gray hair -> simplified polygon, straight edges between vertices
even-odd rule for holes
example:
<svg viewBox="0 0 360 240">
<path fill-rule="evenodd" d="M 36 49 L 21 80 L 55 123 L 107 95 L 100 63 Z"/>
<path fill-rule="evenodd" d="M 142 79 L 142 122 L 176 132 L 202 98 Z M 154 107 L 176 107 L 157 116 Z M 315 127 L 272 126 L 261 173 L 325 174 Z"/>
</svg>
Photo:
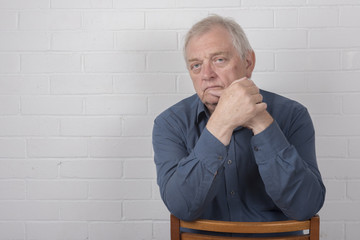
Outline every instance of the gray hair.
<svg viewBox="0 0 360 240">
<path fill-rule="evenodd" d="M 234 21 L 233 19 L 222 17 L 218 15 L 211 15 L 198 22 L 194 25 L 192 27 L 188 32 L 185 37 L 185 42 L 183 50 L 184 56 L 186 60 L 186 48 L 189 42 L 193 37 L 201 35 L 211 30 L 215 26 L 220 26 L 228 31 L 232 38 L 233 45 L 238 52 L 240 57 L 244 59 L 247 53 L 253 51 L 253 50 L 249 42 L 245 33 L 239 24 Z"/>
</svg>

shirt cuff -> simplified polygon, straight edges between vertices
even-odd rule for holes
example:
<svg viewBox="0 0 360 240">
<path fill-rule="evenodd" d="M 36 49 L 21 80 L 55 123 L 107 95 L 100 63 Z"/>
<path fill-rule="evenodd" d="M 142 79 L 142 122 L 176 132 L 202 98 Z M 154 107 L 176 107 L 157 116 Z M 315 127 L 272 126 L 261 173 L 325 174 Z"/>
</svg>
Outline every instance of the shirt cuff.
<svg viewBox="0 0 360 240">
<path fill-rule="evenodd" d="M 268 159 L 273 159 L 281 151 L 286 148 L 290 146 L 290 145 L 282 131 L 279 126 L 275 119 L 270 126 L 260 133 L 252 137 L 251 144 L 256 161 L 259 164 L 265 164 Z"/>
<path fill-rule="evenodd" d="M 194 149 L 195 156 L 206 166 L 208 170 L 215 174 L 218 170 L 224 163 L 225 159 L 227 158 L 228 152 L 228 148 L 222 143 L 213 135 L 208 131 L 206 127 L 205 127 Z"/>
</svg>

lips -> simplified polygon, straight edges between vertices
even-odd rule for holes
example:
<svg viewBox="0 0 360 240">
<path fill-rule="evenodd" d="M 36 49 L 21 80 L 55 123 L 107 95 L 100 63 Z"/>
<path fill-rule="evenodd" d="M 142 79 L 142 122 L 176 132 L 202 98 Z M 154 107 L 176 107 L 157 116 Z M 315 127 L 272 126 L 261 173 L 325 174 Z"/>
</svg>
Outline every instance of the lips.
<svg viewBox="0 0 360 240">
<path fill-rule="evenodd" d="M 219 86 L 209 86 L 211 87 L 206 87 L 204 91 L 205 92 L 214 96 L 219 97 L 220 97 L 223 90 L 223 87 Z"/>
</svg>

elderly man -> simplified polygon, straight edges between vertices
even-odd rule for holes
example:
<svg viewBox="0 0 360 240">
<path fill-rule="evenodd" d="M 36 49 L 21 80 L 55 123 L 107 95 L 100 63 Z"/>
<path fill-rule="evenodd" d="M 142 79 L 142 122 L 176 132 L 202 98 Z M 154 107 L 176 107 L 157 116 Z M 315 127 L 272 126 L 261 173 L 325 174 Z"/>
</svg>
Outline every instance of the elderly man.
<svg viewBox="0 0 360 240">
<path fill-rule="evenodd" d="M 203 19 L 190 29 L 185 40 L 184 53 L 187 67 L 195 88 L 196 94 L 179 102 L 159 115 L 154 122 L 153 141 L 158 184 L 163 201 L 171 213 L 183 220 L 193 220 L 198 218 L 233 221 L 269 221 L 291 219 L 308 219 L 318 212 L 324 203 L 325 190 L 316 161 L 314 131 L 313 125 L 307 109 L 297 102 L 275 94 L 260 90 L 251 79 L 255 63 L 255 55 L 241 27 L 235 21 L 214 15 Z"/>
</svg>

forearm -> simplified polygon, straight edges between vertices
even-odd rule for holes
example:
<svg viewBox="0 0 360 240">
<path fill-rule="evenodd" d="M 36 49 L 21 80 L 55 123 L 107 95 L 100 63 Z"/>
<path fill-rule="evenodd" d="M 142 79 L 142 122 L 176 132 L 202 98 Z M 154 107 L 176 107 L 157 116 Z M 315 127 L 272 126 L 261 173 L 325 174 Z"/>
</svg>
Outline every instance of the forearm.
<svg viewBox="0 0 360 240">
<path fill-rule="evenodd" d="M 225 159 L 227 155 L 227 148 L 221 143 L 205 129 L 198 140 L 192 151 L 188 154 L 185 147 L 177 144 L 163 137 L 154 137 L 154 144 L 155 160 L 157 167 L 158 182 L 162 198 L 169 210 L 171 212 L 180 218 L 186 220 L 193 220 L 200 216 L 205 206 L 215 195 L 218 189 L 217 182 L 218 177 L 222 174 L 222 170 Z"/>
<path fill-rule="evenodd" d="M 282 133 L 277 124 L 273 123 L 259 138 L 254 138 L 252 144 L 256 161 L 259 167 L 259 172 L 262 177 L 268 194 L 279 208 L 289 217 L 295 219 L 306 219 L 317 213 L 323 204 L 325 195 L 325 188 L 322 182 L 320 174 L 317 168 L 313 138 L 307 140 L 303 145 L 298 147 L 300 152 L 292 145 L 288 141 Z"/>
</svg>

